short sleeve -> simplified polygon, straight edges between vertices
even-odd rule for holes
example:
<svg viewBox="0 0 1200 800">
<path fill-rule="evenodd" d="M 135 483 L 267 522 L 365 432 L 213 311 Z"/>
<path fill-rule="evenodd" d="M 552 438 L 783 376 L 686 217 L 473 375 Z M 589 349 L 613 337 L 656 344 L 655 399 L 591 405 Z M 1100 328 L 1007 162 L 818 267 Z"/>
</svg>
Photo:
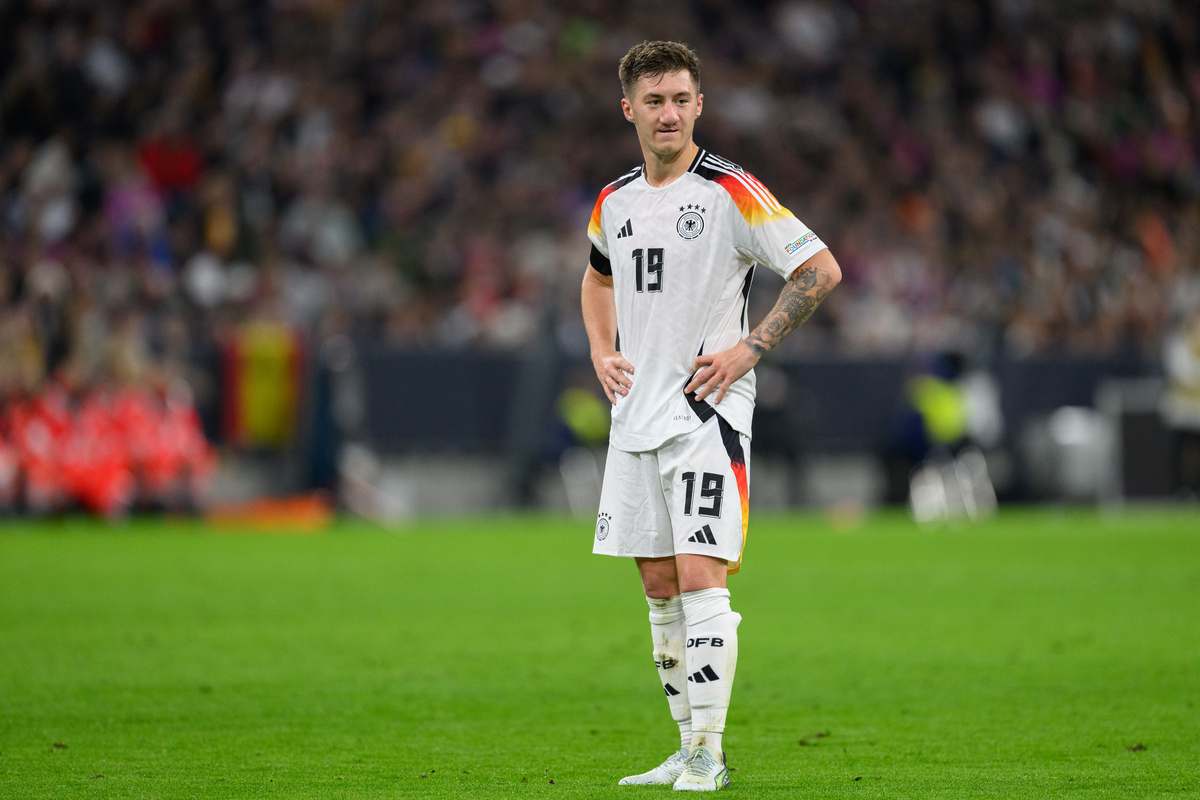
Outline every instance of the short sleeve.
<svg viewBox="0 0 1200 800">
<path fill-rule="evenodd" d="M 772 193 L 752 175 L 743 171 L 724 175 L 721 182 L 729 192 L 746 227 L 739 248 L 748 259 L 764 264 L 786 279 L 802 264 L 826 246 L 812 231 L 776 200 Z"/>
<path fill-rule="evenodd" d="M 599 251 L 597 246 L 593 243 L 589 257 L 589 265 L 598 272 L 604 275 L 612 276 L 612 272 L 611 263 L 609 258 Z"/>
<path fill-rule="evenodd" d="M 607 262 L 609 258 L 609 249 L 604 239 L 602 221 L 602 207 L 605 200 L 611 192 L 611 187 L 607 187 L 601 193 L 594 207 L 588 226 L 588 236 L 593 246 L 593 253 L 599 253 Z"/>
<path fill-rule="evenodd" d="M 786 279 L 790 278 L 796 269 L 819 251 L 828 247 L 811 230 L 785 208 L 780 207 L 772 219 L 750 228 L 752 248 L 755 252 L 755 260 L 766 265 Z"/>
<path fill-rule="evenodd" d="M 607 275 L 612 275 L 610 256 L 610 249 L 605 238 L 605 229 L 603 217 L 603 209 L 606 199 L 615 191 L 629 183 L 641 174 L 642 167 L 640 166 L 627 173 L 621 178 L 606 186 L 601 192 L 594 207 L 589 221 L 588 234 L 592 244 L 592 249 L 589 256 L 589 262 L 597 271 Z"/>
</svg>

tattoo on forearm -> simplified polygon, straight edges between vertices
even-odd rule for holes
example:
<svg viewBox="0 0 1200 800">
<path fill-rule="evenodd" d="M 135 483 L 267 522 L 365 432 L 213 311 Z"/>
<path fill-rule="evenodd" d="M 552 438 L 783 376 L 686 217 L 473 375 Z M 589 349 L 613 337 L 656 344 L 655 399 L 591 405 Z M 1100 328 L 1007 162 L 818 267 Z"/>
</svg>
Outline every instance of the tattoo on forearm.
<svg viewBox="0 0 1200 800">
<path fill-rule="evenodd" d="M 773 309 L 744 342 L 759 356 L 772 349 L 810 317 L 824 298 L 834 287 L 828 273 L 815 267 L 800 270 L 785 286 Z"/>
</svg>

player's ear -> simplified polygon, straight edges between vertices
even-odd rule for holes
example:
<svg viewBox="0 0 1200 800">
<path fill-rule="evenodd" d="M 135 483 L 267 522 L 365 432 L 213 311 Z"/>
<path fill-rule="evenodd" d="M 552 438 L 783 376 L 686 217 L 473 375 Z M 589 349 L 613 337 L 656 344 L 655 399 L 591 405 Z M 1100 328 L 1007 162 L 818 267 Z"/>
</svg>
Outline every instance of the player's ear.
<svg viewBox="0 0 1200 800">
<path fill-rule="evenodd" d="M 626 98 L 622 96 L 621 104 L 624 115 L 628 121 L 633 122 L 632 107 L 630 101 Z"/>
<path fill-rule="evenodd" d="M 698 93 L 696 103 L 696 116 L 698 117 L 702 113 L 703 101 L 703 94 Z"/>
</svg>

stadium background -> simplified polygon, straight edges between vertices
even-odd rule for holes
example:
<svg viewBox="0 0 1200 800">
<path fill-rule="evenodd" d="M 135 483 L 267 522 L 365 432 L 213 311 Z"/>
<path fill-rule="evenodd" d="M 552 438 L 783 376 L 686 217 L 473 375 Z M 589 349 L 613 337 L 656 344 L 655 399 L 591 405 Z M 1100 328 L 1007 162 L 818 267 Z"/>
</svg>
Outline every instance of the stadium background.
<svg viewBox="0 0 1200 800">
<path fill-rule="evenodd" d="M 1200 11 L 1166 0 L 671 2 L 0 0 L 0 798 L 613 796 L 617 778 L 656 759 L 675 734 L 647 661 L 644 602 L 628 563 L 589 556 L 607 417 L 588 359 L 578 306 L 587 216 L 600 188 L 640 159 L 633 132 L 618 114 L 617 58 L 643 38 L 683 39 L 705 60 L 700 143 L 751 169 L 833 248 L 846 278 L 809 323 L 760 364 L 748 556 L 732 590 L 744 624 L 727 742 L 735 797 L 1188 797 L 1200 786 L 1200 553 L 1196 507 L 1200 384 Z M 751 319 L 765 313 L 780 285 L 767 274 L 752 291 Z M 991 487 L 1004 503 L 988 519 Z"/>
<path fill-rule="evenodd" d="M 936 445 L 982 447 L 1002 499 L 1115 496 L 1113 473 L 1148 477 L 1133 493 L 1168 496 L 1200 488 L 1195 442 L 1159 420 L 1160 383 L 1111 386 L 1108 414 L 1087 414 L 1105 377 L 1163 376 L 1166 351 L 1183 409 L 1168 424 L 1196 424 L 1200 235 L 1198 14 L 1187 3 L 749 3 L 629 4 L 333 2 L 6 2 L 0 15 L 0 137 L 0 299 L 0 392 L 4 395 L 6 500 L 45 511 L 105 494 L 59 486 L 48 501 L 22 499 L 18 473 L 38 472 L 38 452 L 21 422 L 48 392 L 59 451 L 88 452 L 68 473 L 129 472 L 128 503 L 182 505 L 147 485 L 211 474 L 211 455 L 195 442 L 163 455 L 95 443 L 158 422 L 169 387 L 186 410 L 189 386 L 205 433 L 222 457 L 210 494 L 216 501 L 325 488 L 382 515 L 506 505 L 586 506 L 595 465 L 568 448 L 604 442 L 578 304 L 587 214 L 600 188 L 641 157 L 620 113 L 614 63 L 633 41 L 667 36 L 690 42 L 704 58 L 706 107 L 698 138 L 757 174 L 834 249 L 846 278 L 836 294 L 762 366 L 756 503 L 902 502 L 910 469 Z M 778 285 L 764 275 L 753 293 L 752 319 L 769 309 Z M 437 491 L 444 472 L 474 487 L 451 497 Z M 93 406 L 95 424 L 67 424 Z M 1126 430 L 1127 452 L 1104 446 Z"/>
</svg>

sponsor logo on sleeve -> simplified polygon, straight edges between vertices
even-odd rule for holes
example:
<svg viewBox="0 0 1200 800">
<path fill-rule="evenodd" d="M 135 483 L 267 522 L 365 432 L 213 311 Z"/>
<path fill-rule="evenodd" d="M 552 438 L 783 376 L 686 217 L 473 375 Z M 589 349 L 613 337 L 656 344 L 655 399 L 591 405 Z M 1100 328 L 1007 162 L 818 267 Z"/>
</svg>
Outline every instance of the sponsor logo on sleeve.
<svg viewBox="0 0 1200 800">
<path fill-rule="evenodd" d="M 809 231 L 793 242 L 785 246 L 785 250 L 788 255 L 793 254 L 808 243 L 815 240 L 816 236 L 814 232 Z"/>
</svg>

